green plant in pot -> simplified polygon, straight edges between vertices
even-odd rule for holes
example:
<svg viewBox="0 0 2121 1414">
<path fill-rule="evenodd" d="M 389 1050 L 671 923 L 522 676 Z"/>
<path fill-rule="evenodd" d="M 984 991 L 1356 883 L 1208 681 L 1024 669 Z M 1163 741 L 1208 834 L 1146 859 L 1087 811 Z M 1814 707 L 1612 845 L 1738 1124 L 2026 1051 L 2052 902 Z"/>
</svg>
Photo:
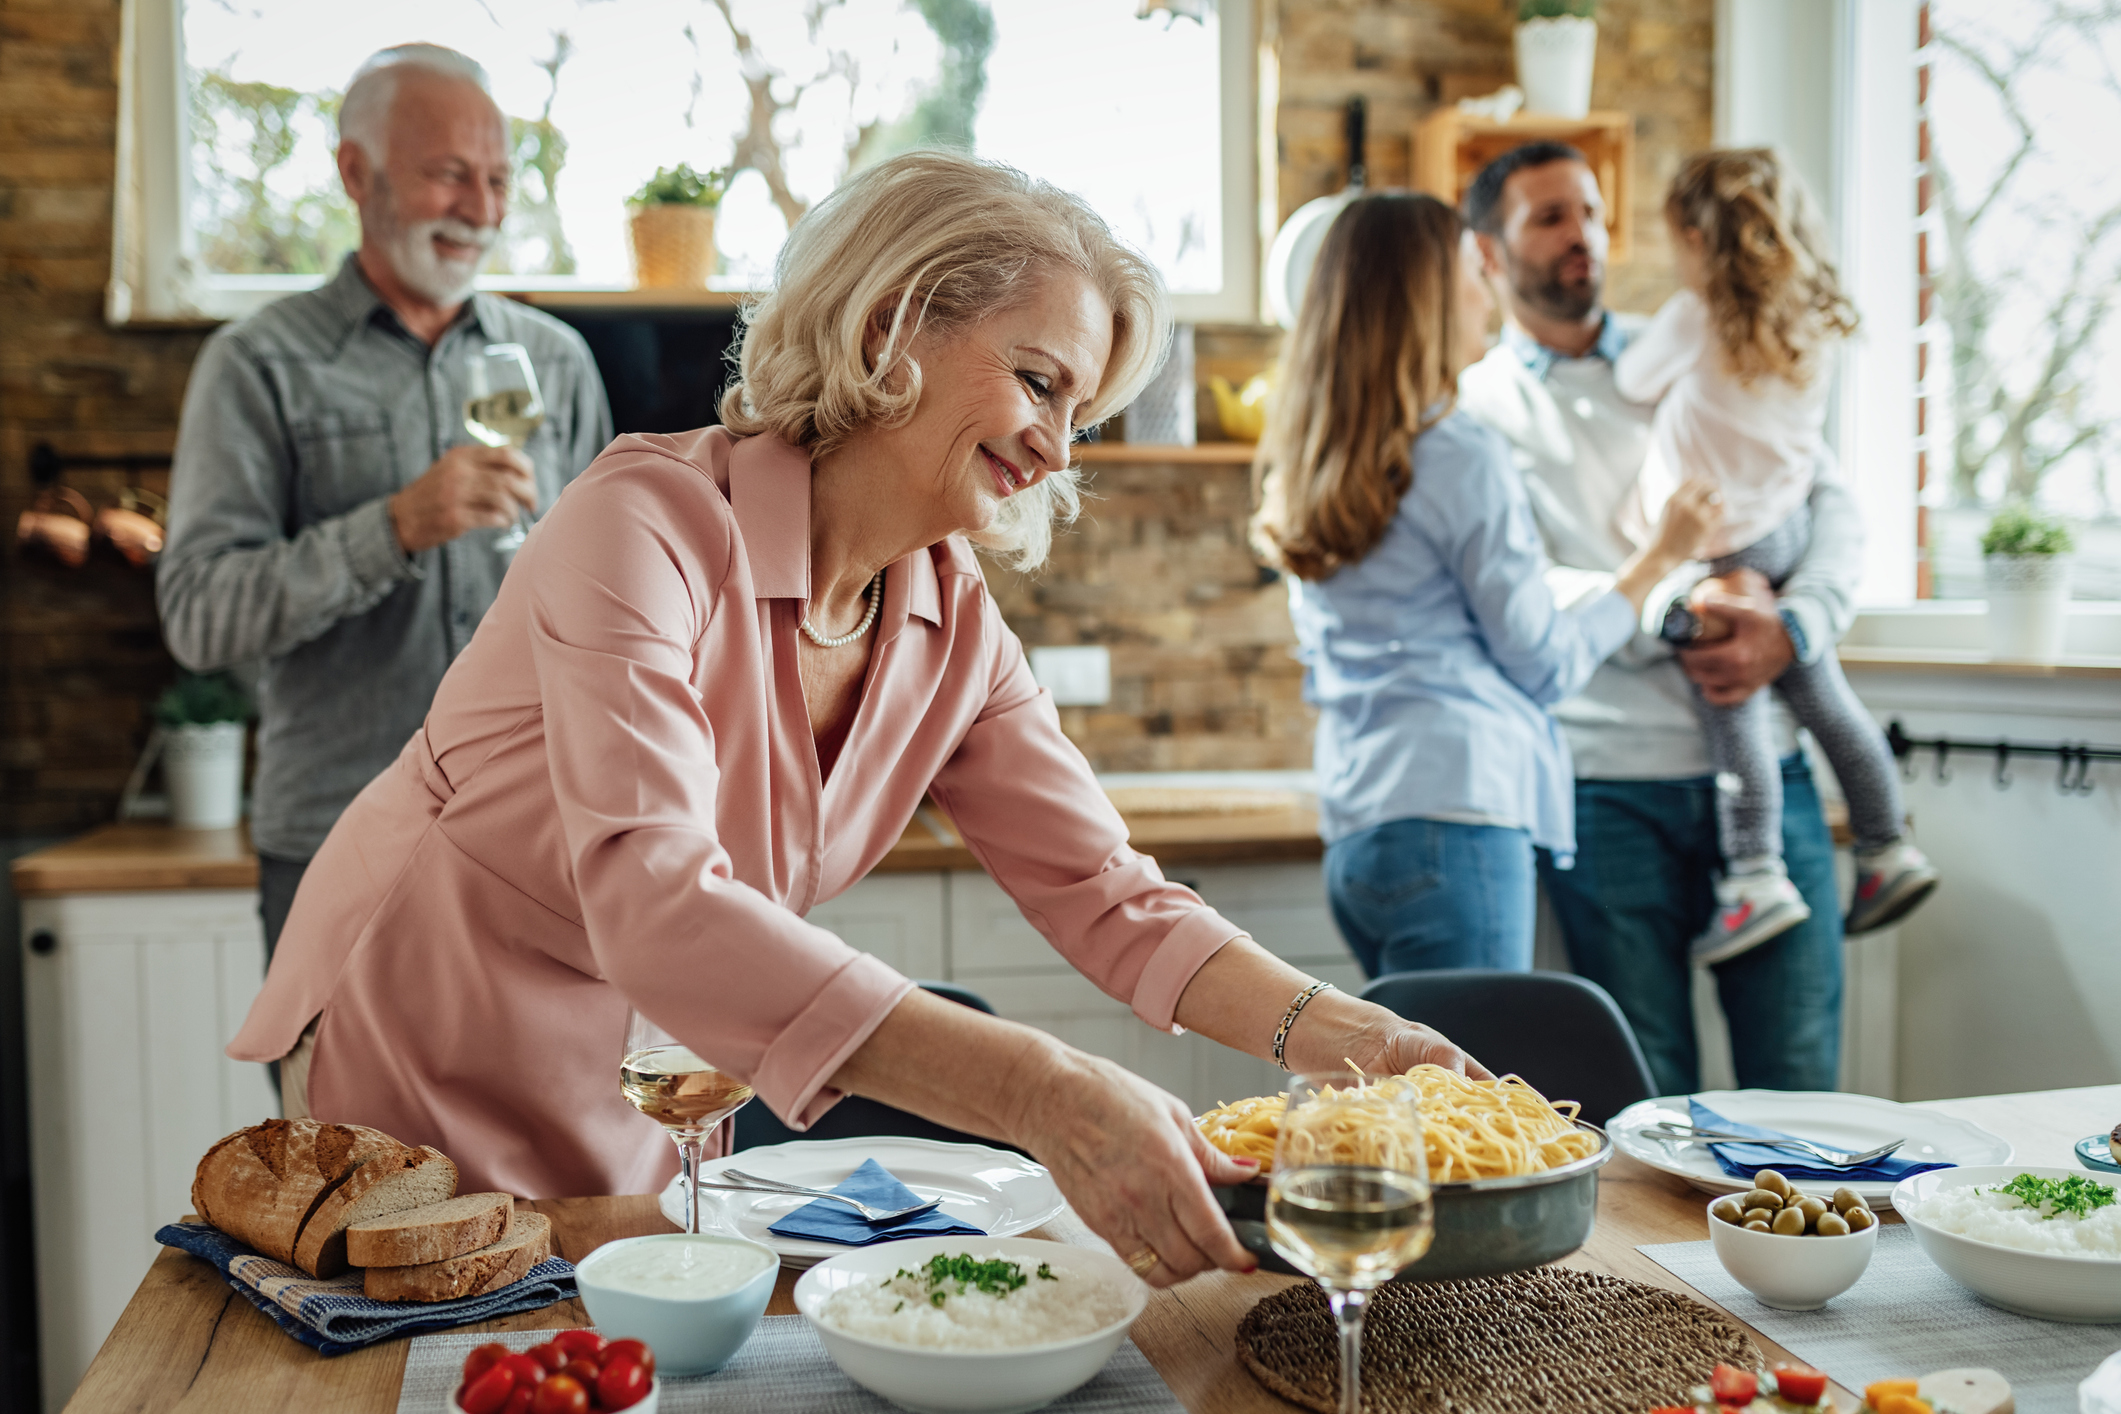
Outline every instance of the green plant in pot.
<svg viewBox="0 0 2121 1414">
<path fill-rule="evenodd" d="M 255 712 L 251 700 L 229 673 L 196 674 L 186 671 L 158 698 L 153 709 L 173 825 L 179 828 L 229 828 L 240 821 L 246 725 Z"/>
<path fill-rule="evenodd" d="M 1522 0 L 1514 39 L 1518 84 L 1525 96 L 1525 113 L 1582 119 L 1588 113 L 1596 48 L 1596 0 Z"/>
<path fill-rule="evenodd" d="M 2052 663 L 2062 656 L 2067 617 L 2074 536 L 2064 520 L 2043 514 L 2020 502 L 2000 509 L 1981 538 L 1988 607 L 1988 629 L 1991 658 Z"/>
<path fill-rule="evenodd" d="M 682 162 L 673 168 L 660 168 L 629 200 L 629 231 L 635 259 L 637 287 L 705 289 L 714 265 L 714 227 L 716 210 L 730 182 L 732 168 L 719 168 L 703 173 Z"/>
</svg>

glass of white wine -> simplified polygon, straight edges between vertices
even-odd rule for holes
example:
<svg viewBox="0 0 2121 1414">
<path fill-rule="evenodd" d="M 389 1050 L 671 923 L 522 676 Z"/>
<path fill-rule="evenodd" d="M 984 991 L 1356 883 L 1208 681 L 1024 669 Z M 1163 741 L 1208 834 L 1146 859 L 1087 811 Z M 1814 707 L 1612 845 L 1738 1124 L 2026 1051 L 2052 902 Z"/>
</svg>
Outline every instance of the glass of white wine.
<svg viewBox="0 0 2121 1414">
<path fill-rule="evenodd" d="M 491 447 L 523 448 L 545 420 L 545 407 L 527 348 L 517 343 L 488 344 L 467 356 L 466 369 L 469 394 L 464 407 L 464 424 L 470 436 Z M 521 546 L 527 534 L 527 516 L 519 509 L 516 523 L 494 542 L 496 549 L 511 553 Z"/>
<path fill-rule="evenodd" d="M 1360 1412 L 1360 1336 L 1369 1293 L 1426 1253 L 1433 1237 L 1433 1212 L 1417 1090 L 1396 1076 L 1370 1082 L 1353 1073 L 1327 1076 L 1292 1075 L 1277 1144 L 1266 1209 L 1268 1232 L 1275 1251 L 1324 1287 L 1340 1331 L 1342 1359 L 1341 1414 Z"/>
<path fill-rule="evenodd" d="M 625 1098 L 639 1111 L 661 1124 L 679 1149 L 684 1194 L 685 1232 L 699 1233 L 698 1171 L 706 1133 L 753 1098 L 753 1088 L 709 1064 L 640 1013 L 630 1009 L 622 1053 L 621 1082 Z"/>
</svg>

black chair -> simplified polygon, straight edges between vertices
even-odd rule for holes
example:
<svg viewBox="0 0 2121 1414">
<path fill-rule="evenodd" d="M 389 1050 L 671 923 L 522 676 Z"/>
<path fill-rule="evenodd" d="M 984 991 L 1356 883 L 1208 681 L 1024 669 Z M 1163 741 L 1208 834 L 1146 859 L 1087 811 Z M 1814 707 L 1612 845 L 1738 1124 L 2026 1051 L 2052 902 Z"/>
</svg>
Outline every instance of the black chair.
<svg viewBox="0 0 2121 1414">
<path fill-rule="evenodd" d="M 734 1151 L 793 1141 L 809 1141 L 878 1136 L 897 1136 L 996 1146 L 996 1140 L 964 1133 L 864 1096 L 847 1096 L 804 1132 L 789 1130 L 763 1103 L 749 1103 L 736 1113 Z M 991 1005 L 979 995 L 963 987 L 940 981 L 921 981 L 917 985 L 934 994 L 989 1015 L 995 1014 Z"/>
<path fill-rule="evenodd" d="M 1628 1021 L 1609 994 L 1593 982 L 1570 974 L 1467 969 L 1398 973 L 1380 977 L 1362 991 L 1362 998 L 1439 1030 L 1496 1074 L 1515 1073 L 1551 1099 L 1573 1099 L 1582 1103 L 1581 1118 L 1600 1127 L 1626 1106 L 1657 1094 L 1646 1060 Z"/>
</svg>

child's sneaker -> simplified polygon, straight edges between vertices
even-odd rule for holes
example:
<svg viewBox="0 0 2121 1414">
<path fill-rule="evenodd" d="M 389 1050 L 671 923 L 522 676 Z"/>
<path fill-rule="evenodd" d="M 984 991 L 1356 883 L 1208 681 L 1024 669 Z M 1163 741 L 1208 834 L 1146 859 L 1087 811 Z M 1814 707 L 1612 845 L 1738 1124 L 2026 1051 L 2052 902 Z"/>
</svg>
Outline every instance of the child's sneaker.
<svg viewBox="0 0 2121 1414">
<path fill-rule="evenodd" d="M 1711 927 L 1690 944 L 1689 960 L 1697 966 L 1712 966 L 1728 961 L 1806 921 L 1812 913 L 1799 891 L 1780 868 L 1727 876 L 1714 884 L 1718 905 Z"/>
<path fill-rule="evenodd" d="M 1845 935 L 1854 936 L 1878 930 L 1897 922 L 1926 899 L 1937 888 L 1939 872 L 1919 849 L 1903 840 L 1877 853 L 1858 855 L 1856 885 L 1844 928 Z"/>
</svg>

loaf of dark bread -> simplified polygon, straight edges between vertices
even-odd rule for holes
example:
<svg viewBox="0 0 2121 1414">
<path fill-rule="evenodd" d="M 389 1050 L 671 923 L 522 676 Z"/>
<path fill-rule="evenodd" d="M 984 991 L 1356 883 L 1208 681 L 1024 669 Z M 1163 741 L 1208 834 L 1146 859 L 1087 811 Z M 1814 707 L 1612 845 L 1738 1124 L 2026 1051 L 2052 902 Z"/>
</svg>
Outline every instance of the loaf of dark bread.
<svg viewBox="0 0 2121 1414">
<path fill-rule="evenodd" d="M 283 1262 L 297 1263 L 297 1250 L 309 1221 L 350 1177 L 371 1161 L 396 1158 L 410 1152 L 396 1140 L 371 1128 L 297 1120 L 269 1120 L 229 1135 L 211 1148 L 197 1166 L 191 1201 L 197 1216 L 265 1255 Z"/>
<path fill-rule="evenodd" d="M 295 1250 L 294 1265 L 319 1278 L 334 1277 L 347 1269 L 345 1229 L 353 1223 L 447 1200 L 456 1194 L 457 1172 L 454 1163 L 435 1149 L 426 1146 L 372 1159 L 358 1168 L 319 1205 L 303 1229 Z"/>
<path fill-rule="evenodd" d="M 437 1301 L 491 1292 L 521 1279 L 552 1252 L 550 1220 L 537 1212 L 518 1212 L 508 1237 L 483 1249 L 441 1261 L 412 1266 L 372 1266 L 365 1269 L 364 1292 L 369 1298 L 384 1301 Z"/>
<path fill-rule="evenodd" d="M 514 1198 L 504 1192 L 465 1195 L 349 1225 L 346 1231 L 346 1261 L 353 1266 L 411 1266 L 441 1261 L 475 1251 L 509 1236 L 514 1210 Z"/>
</svg>

